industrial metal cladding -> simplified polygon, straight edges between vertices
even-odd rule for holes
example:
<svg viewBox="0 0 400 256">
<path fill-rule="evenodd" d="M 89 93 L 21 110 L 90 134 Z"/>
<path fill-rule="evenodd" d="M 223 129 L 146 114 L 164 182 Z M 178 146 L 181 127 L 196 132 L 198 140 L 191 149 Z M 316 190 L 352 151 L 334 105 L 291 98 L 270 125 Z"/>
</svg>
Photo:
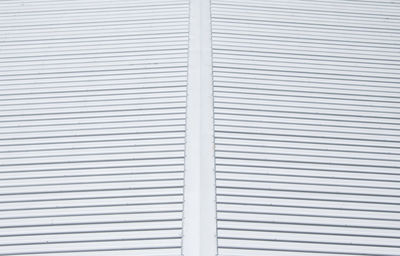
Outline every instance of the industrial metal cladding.
<svg viewBox="0 0 400 256">
<path fill-rule="evenodd" d="M 209 0 L 75 0 L 2 0 L 0 4 L 0 256 L 44 255 L 71 256 L 214 256 L 217 248 L 219 256 L 399 256 L 400 250 L 400 0 Z"/>
<path fill-rule="evenodd" d="M 400 255 L 400 52 L 400 1 L 294 0 L 212 0 L 212 35 L 214 83 L 218 237 L 218 251 L 220 256 L 243 255 L 306 256 L 313 255 Z"/>
<path fill-rule="evenodd" d="M 0 2 L 0 228 L 0 255 L 114 255 L 181 255 L 181 246 L 185 121 L 188 33 L 188 0 L 82 1 L 17 0 Z"/>
</svg>

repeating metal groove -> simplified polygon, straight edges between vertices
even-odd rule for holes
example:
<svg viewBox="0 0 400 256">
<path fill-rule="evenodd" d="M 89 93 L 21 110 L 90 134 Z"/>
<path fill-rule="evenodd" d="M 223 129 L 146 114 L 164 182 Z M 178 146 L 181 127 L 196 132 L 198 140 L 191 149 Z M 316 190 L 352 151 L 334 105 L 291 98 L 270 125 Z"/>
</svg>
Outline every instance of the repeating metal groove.
<svg viewBox="0 0 400 256">
<path fill-rule="evenodd" d="M 213 65 L 214 111 L 218 256 L 266 255 L 288 256 L 295 255 L 379 255 L 392 256 L 400 254 L 400 193 L 400 163 L 400 77 L 399 72 L 400 56 L 398 50 L 400 43 L 400 1 L 294 0 L 280 1 L 246 0 L 211 0 Z"/>
<path fill-rule="evenodd" d="M 107 255 L 124 256 L 128 255 L 175 256 L 181 255 L 183 202 L 185 125 L 186 104 L 189 0 L 85 1 L 46 0 L 24 1 L 0 2 L 0 249 L 0 255 Z"/>
</svg>

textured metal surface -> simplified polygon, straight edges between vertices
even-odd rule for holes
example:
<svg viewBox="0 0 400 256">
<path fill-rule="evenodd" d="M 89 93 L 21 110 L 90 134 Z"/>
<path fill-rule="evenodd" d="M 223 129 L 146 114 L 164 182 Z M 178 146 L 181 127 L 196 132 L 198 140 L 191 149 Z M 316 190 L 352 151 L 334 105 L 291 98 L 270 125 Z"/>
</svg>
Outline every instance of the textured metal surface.
<svg viewBox="0 0 400 256">
<path fill-rule="evenodd" d="M 0 255 L 181 255 L 182 203 L 183 185 L 188 33 L 188 0 L 112 1 L 54 1 L 0 1 Z"/>
<path fill-rule="evenodd" d="M 219 256 L 245 255 L 400 255 L 400 53 L 400 1 L 292 0 L 212 0 L 213 64 L 214 82 L 218 237 Z"/>
</svg>

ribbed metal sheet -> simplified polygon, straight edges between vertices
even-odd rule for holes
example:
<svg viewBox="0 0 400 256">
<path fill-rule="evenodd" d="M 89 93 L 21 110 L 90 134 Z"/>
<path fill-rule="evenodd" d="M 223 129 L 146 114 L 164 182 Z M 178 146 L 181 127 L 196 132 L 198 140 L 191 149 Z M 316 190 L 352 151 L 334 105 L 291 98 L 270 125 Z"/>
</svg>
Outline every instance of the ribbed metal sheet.
<svg viewBox="0 0 400 256">
<path fill-rule="evenodd" d="M 212 0 L 213 55 L 218 229 L 218 248 L 220 256 L 269 255 L 322 255 L 400 255 L 400 18 L 400 1 L 294 0 Z"/>
<path fill-rule="evenodd" d="M 114 255 L 181 255 L 181 246 L 186 90 L 187 76 L 188 20 L 188 0 L 77 1 L 17 0 L 18 1 L 0 1 L 0 255 Z"/>
</svg>

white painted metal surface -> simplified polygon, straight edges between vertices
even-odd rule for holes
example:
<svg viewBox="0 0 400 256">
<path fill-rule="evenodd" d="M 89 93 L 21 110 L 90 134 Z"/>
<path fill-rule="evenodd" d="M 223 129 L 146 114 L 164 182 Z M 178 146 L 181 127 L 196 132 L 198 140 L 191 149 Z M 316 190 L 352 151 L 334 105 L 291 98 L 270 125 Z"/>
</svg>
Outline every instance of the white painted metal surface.
<svg viewBox="0 0 400 256">
<path fill-rule="evenodd" d="M 400 1 L 296 0 L 212 0 L 213 62 L 214 80 L 218 229 L 218 247 L 220 256 L 265 255 L 400 255 L 400 52 Z"/>
<path fill-rule="evenodd" d="M 187 109 L 187 125 L 185 169 L 184 212 L 183 255 L 190 256 L 216 255 L 216 213 L 215 190 L 214 154 L 213 131 L 213 98 L 211 58 L 211 35 L 210 2 L 201 0 L 190 0 L 190 6 L 189 63 Z"/>
<path fill-rule="evenodd" d="M 181 255 L 185 122 L 187 71 L 188 27 L 188 0 L 112 1 L 45 1 L 0 1 L 0 255 Z"/>
<path fill-rule="evenodd" d="M 78 0 L 5 0 L 0 2 L 0 256 L 15 255 L 99 256 L 103 255 L 204 256 L 257 256 L 400 255 L 400 52 L 400 1 L 346 0 L 210 0 L 172 0 Z"/>
</svg>

